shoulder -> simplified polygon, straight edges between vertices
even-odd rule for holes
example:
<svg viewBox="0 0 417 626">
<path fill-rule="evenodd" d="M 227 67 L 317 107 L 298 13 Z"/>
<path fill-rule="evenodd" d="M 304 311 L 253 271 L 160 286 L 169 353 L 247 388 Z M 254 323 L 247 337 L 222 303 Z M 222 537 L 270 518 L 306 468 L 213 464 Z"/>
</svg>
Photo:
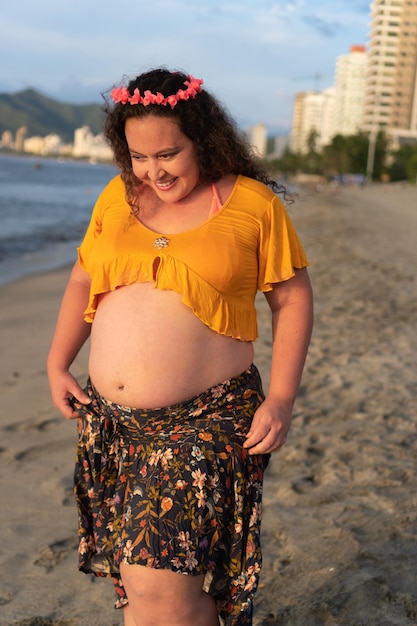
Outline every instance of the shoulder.
<svg viewBox="0 0 417 626">
<path fill-rule="evenodd" d="M 254 199 L 258 199 L 259 202 L 263 202 L 268 203 L 272 202 L 277 197 L 273 190 L 263 183 L 259 181 L 245 176 L 239 175 L 236 181 L 236 189 L 237 193 L 244 194 Z"/>
<path fill-rule="evenodd" d="M 102 222 L 110 209 L 114 212 L 125 214 L 131 211 L 126 199 L 126 189 L 120 175 L 118 175 L 112 178 L 99 195 L 96 201 L 93 211 L 94 219 L 99 222 Z"/>
<path fill-rule="evenodd" d="M 284 206 L 271 188 L 259 181 L 245 176 L 239 175 L 236 180 L 233 190 L 229 198 L 229 205 L 235 209 L 253 217 L 257 220 L 262 220 L 269 215 Z"/>
<path fill-rule="evenodd" d="M 249 196 L 253 198 L 259 198 L 260 201 L 270 202 L 276 195 L 268 186 L 258 180 L 247 177 L 243 175 L 228 175 L 217 181 L 215 185 L 218 192 L 223 203 L 233 199 L 234 200 L 237 198 L 241 199 Z"/>
<path fill-rule="evenodd" d="M 112 197 L 119 198 L 121 194 L 123 198 L 126 192 L 124 183 L 121 178 L 120 173 L 110 180 L 110 181 L 103 190 L 100 195 L 102 197 L 106 197 L 110 198 Z"/>
<path fill-rule="evenodd" d="M 113 178 L 112 178 L 100 194 L 97 200 L 97 205 L 103 210 L 107 207 L 117 204 L 118 205 L 127 205 L 126 194 L 126 190 L 125 185 L 120 175 L 117 175 Z"/>
</svg>

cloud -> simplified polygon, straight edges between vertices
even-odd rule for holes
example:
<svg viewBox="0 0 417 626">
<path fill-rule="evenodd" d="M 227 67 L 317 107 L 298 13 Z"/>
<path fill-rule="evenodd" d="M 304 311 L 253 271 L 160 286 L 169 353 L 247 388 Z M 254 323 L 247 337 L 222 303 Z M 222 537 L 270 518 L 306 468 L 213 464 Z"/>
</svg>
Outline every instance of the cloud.
<svg viewBox="0 0 417 626">
<path fill-rule="evenodd" d="M 352 4 L 355 8 L 355 12 L 359 12 L 365 15 L 369 15 L 370 9 L 370 2 L 367 0 L 344 0 L 343 4 L 347 5 L 351 10 L 352 6 Z"/>
<path fill-rule="evenodd" d="M 341 26 L 339 22 L 335 22 L 334 20 L 330 21 L 326 18 L 322 18 L 316 15 L 306 15 L 301 17 L 301 20 L 306 24 L 316 30 L 322 35 L 326 37 L 334 37 L 341 32 Z"/>
<path fill-rule="evenodd" d="M 314 2 L 314 11 L 306 0 L 153 0 L 118 0 L 117 11 L 98 0 L 82 0 L 82 15 L 76 2 L 59 3 L 54 0 L 20 0 L 19 4 L 6 2 L 0 22 L 0 55 L 9 61 L 2 66 L 0 90 L 14 91 L 30 86 L 67 102 L 99 102 L 101 92 L 120 80 L 124 75 L 131 76 L 155 66 L 165 65 L 173 69 L 182 69 L 204 78 L 206 87 L 223 101 L 234 115 L 251 125 L 260 121 L 275 125 L 285 120 L 290 124 L 294 91 L 311 89 L 314 74 L 319 73 L 331 81 L 337 56 L 347 53 L 351 43 L 364 43 L 367 30 L 367 12 L 364 0 L 318 0 Z M 305 82 L 294 82 L 294 77 L 306 77 Z"/>
</svg>

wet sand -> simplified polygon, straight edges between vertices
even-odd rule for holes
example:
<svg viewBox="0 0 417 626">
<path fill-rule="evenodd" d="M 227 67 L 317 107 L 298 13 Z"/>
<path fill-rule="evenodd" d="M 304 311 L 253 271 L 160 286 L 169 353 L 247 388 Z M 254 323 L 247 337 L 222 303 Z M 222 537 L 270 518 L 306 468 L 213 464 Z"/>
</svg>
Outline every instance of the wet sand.
<svg viewBox="0 0 417 626">
<path fill-rule="evenodd" d="M 303 192 L 290 211 L 311 261 L 310 273 L 315 293 L 316 324 L 290 435 L 285 447 L 273 456 L 265 483 L 263 532 L 264 566 L 256 606 L 254 625 L 318 626 L 417 625 L 417 330 L 417 287 L 416 280 L 417 188 L 399 185 L 375 186 L 367 188 Z M 45 360 L 68 268 L 18 280 L 0 288 L 0 384 L 3 392 L 0 413 L 0 463 L 3 504 L 0 511 L 2 539 L 0 550 L 0 626 L 110 626 L 122 624 L 121 615 L 112 609 L 112 583 L 77 572 L 75 505 L 72 496 L 72 475 L 76 441 L 75 424 L 60 417 L 50 403 L 45 368 Z M 258 299 L 260 337 L 256 345 L 256 361 L 267 385 L 271 342 L 267 306 L 262 295 Z M 85 351 L 73 370 L 84 381 L 87 373 Z"/>
</svg>

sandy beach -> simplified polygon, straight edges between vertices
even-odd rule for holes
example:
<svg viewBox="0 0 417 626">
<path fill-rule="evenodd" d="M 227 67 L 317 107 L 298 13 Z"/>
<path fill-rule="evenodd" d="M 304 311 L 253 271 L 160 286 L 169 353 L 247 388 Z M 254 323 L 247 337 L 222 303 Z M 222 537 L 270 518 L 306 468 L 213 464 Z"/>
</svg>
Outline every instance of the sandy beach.
<svg viewBox="0 0 417 626">
<path fill-rule="evenodd" d="M 394 626 L 417 625 L 417 278 L 417 187 L 398 185 L 304 191 L 289 210 L 312 263 L 310 271 L 315 293 L 316 324 L 290 435 L 285 447 L 273 456 L 265 482 L 263 532 L 264 563 L 253 626 Z M 112 583 L 77 572 L 76 512 L 72 496 L 72 475 L 76 444 L 75 423 L 64 420 L 51 405 L 45 369 L 45 359 L 68 272 L 67 268 L 18 280 L 0 288 L 0 384 L 3 392 L 0 413 L 1 525 L 3 539 L 0 548 L 0 626 L 121 626 L 123 617 L 113 609 Z M 258 302 L 260 336 L 256 346 L 256 360 L 267 388 L 271 341 L 267 305 L 260 294 Z M 72 370 L 83 382 L 87 376 L 86 356 L 83 352 Z"/>
</svg>

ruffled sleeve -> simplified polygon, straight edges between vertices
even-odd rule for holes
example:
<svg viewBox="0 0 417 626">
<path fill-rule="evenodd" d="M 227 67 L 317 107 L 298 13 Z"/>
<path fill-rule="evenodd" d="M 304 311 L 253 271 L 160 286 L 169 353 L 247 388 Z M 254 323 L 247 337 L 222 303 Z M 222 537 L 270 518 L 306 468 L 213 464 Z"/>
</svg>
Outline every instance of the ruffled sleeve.
<svg viewBox="0 0 417 626">
<path fill-rule="evenodd" d="M 78 254 L 78 260 L 81 266 L 88 271 L 89 258 L 97 239 L 102 231 L 103 215 L 103 193 L 98 198 L 93 209 L 89 225 L 86 231 L 82 242 L 80 246 L 77 250 Z"/>
<path fill-rule="evenodd" d="M 259 257 L 258 289 L 263 292 L 271 291 L 273 284 L 290 279 L 295 273 L 295 269 L 300 269 L 309 265 L 305 252 L 296 232 L 293 224 L 285 208 L 279 198 L 275 196 L 264 213 L 260 224 L 259 247 L 258 253 Z"/>
</svg>

